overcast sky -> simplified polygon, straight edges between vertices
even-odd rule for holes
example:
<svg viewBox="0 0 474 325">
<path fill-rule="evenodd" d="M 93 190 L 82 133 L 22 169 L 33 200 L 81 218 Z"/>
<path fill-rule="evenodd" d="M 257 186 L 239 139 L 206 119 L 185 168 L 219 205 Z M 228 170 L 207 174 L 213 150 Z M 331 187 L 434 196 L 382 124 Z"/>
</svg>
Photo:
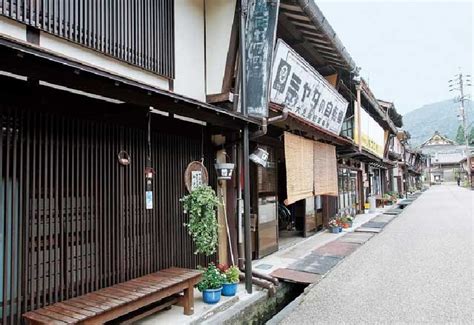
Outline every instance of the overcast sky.
<svg viewBox="0 0 474 325">
<path fill-rule="evenodd" d="M 358 66 L 362 68 L 361 75 L 369 84 L 376 97 L 395 102 L 398 111 L 403 114 L 423 105 L 451 98 L 453 94 L 448 92 L 448 80 L 461 69 L 464 73 L 473 74 L 473 48 L 474 28 L 473 17 L 474 7 L 472 1 L 399 1 L 317 0 L 316 2 Z"/>
</svg>

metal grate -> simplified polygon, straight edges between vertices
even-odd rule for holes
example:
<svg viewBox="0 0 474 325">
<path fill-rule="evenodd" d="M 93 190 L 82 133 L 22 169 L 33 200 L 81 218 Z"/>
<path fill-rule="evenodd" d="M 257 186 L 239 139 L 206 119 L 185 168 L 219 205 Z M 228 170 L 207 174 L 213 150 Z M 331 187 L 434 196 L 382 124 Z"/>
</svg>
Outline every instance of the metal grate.
<svg viewBox="0 0 474 325">
<path fill-rule="evenodd" d="M 145 210 L 144 175 L 147 142 L 145 129 L 127 127 L 108 122 L 77 119 L 57 114 L 41 113 L 0 105 L 0 264 L 1 324 L 19 323 L 21 315 L 25 312 L 172 266 L 191 267 L 210 261 L 194 253 L 193 243 L 182 224 L 186 221 L 179 199 L 186 193 L 182 177 L 187 163 L 201 156 L 201 134 L 195 137 L 154 132 L 152 136 L 152 160 L 156 174 L 154 180 L 154 210 Z M 130 166 L 122 166 L 117 161 L 117 153 L 124 148 L 132 158 Z M 204 154 L 209 157 L 213 150 L 207 135 Z M 215 175 L 211 173 L 214 183 Z"/>
<path fill-rule="evenodd" d="M 100 0 L 0 0 L 0 14 L 57 36 L 101 52 L 126 62 L 169 78 L 174 78 L 174 0 L 120 0 L 116 1 Z"/>
</svg>

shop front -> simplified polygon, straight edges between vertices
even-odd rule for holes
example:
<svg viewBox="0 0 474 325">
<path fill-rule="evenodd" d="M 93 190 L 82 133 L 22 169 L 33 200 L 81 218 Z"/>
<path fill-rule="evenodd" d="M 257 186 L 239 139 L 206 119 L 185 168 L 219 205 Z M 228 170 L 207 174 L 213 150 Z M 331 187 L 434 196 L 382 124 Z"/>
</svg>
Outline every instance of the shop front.
<svg viewBox="0 0 474 325">
<path fill-rule="evenodd" d="M 363 197 L 361 197 L 361 193 L 363 193 L 362 172 L 360 168 L 360 163 L 353 161 L 338 165 L 338 187 L 339 191 L 338 202 L 338 207 L 339 211 L 349 214 L 354 215 L 362 211 L 363 209 L 362 205 L 363 201 Z"/>
<path fill-rule="evenodd" d="M 93 74 L 75 67 L 24 52 L 20 57 L 17 52 L 0 46 L 0 69 L 17 73 L 0 75 L 0 123 L 2 127 L 0 134 L 0 181 L 2 221 L 0 251 L 3 255 L 0 269 L 3 318 L 18 319 L 24 312 L 78 296 L 172 266 L 193 268 L 206 264 L 216 257 L 194 254 L 195 246 L 182 224 L 188 220 L 179 201 L 187 192 L 184 179 L 188 163 L 199 162 L 206 172 L 206 182 L 214 188 L 218 188 L 214 164 L 217 150 L 213 140 L 215 134 L 239 135 L 240 116 L 217 109 L 218 114 L 208 105 L 151 89 L 145 91 L 136 84 L 128 85 L 97 73 Z M 200 120 L 169 112 L 193 112 L 201 116 Z M 67 79 L 73 79 L 80 89 L 74 89 Z M 61 74 L 67 84 L 62 86 L 58 78 Z"/>
<path fill-rule="evenodd" d="M 254 165 L 252 193 L 252 211 L 254 230 L 254 257 L 260 258 L 292 243 L 300 238 L 307 237 L 322 229 L 329 218 L 334 216 L 337 211 L 338 183 L 338 172 L 336 154 L 336 146 L 342 143 L 347 144 L 349 141 L 339 136 L 348 103 L 334 88 L 330 83 L 283 41 L 279 40 L 276 46 L 270 92 L 271 110 L 272 114 L 278 114 L 285 108 L 289 111 L 287 119 L 269 126 L 267 134 L 255 140 L 252 148 L 256 155 L 264 151 L 267 158 L 266 166 Z"/>
</svg>

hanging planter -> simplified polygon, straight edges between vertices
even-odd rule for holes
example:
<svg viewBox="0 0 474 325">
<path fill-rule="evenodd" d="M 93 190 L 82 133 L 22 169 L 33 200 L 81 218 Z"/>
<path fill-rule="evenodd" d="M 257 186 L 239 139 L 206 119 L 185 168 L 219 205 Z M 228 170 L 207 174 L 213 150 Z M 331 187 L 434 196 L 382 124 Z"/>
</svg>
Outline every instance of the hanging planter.
<svg viewBox="0 0 474 325">
<path fill-rule="evenodd" d="M 187 227 L 189 235 L 191 235 L 196 247 L 195 254 L 201 253 L 210 256 L 216 252 L 218 241 L 218 224 L 216 216 L 216 209 L 219 204 L 219 200 L 214 191 L 210 186 L 203 185 L 195 189 L 188 195 L 184 196 L 181 200 L 183 202 L 185 213 L 189 214 L 189 221 L 183 225 Z"/>
</svg>

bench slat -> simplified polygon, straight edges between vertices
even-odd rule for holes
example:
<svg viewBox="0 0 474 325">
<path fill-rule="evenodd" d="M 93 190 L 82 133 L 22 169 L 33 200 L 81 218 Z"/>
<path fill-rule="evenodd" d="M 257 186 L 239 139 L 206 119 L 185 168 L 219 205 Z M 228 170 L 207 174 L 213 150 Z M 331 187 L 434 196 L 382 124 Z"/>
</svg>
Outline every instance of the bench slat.
<svg viewBox="0 0 474 325">
<path fill-rule="evenodd" d="M 115 296 L 118 298 L 116 299 L 122 298 L 126 298 L 131 296 L 131 299 L 137 299 L 142 297 L 146 294 L 138 292 L 133 292 L 130 290 L 122 289 L 114 285 L 113 287 L 107 288 L 96 292 L 100 294 L 105 294 Z"/>
<path fill-rule="evenodd" d="M 62 302 L 60 302 L 53 305 L 58 306 L 59 306 L 65 309 L 67 309 L 83 315 L 89 317 L 96 315 L 98 313 L 89 310 L 66 304 Z"/>
<path fill-rule="evenodd" d="M 43 307 L 43 308 L 36 310 L 33 312 L 53 319 L 60 321 L 68 323 L 77 323 L 77 319 L 64 315 L 60 314 L 50 310 L 46 309 L 46 307 Z"/>
<path fill-rule="evenodd" d="M 91 293 L 84 296 L 83 295 L 83 299 L 85 299 L 93 301 L 97 303 L 98 304 L 103 304 L 110 308 L 114 308 L 124 303 L 123 302 L 118 300 L 105 297 L 97 295 L 96 293 Z"/>
<path fill-rule="evenodd" d="M 189 277 L 200 276 L 201 274 L 201 272 L 197 270 L 185 270 L 178 268 L 167 268 L 169 269 L 160 270 L 160 272 L 166 272 L 176 274 L 185 275 Z"/>
<path fill-rule="evenodd" d="M 142 285 L 140 286 L 126 282 L 127 283 L 118 284 L 117 286 L 121 288 L 123 289 L 121 290 L 126 290 L 130 292 L 142 292 L 143 294 L 147 294 L 152 293 L 157 291 L 156 289 L 148 288 Z"/>
<path fill-rule="evenodd" d="M 127 295 L 122 293 L 117 293 L 117 292 L 101 290 L 102 291 L 98 291 L 94 294 L 101 296 L 102 297 L 114 299 L 121 301 L 121 303 L 126 303 L 131 301 L 136 300 L 136 297 L 127 297 Z"/>
<path fill-rule="evenodd" d="M 170 286 L 178 283 L 183 281 L 178 279 L 168 278 L 170 277 L 164 278 L 162 276 L 155 274 L 151 274 L 144 277 L 147 279 L 153 279 L 162 280 L 159 282 L 161 282 L 167 286 Z"/>
<path fill-rule="evenodd" d="M 41 314 L 34 312 L 28 312 L 23 315 L 26 318 L 38 323 L 52 324 L 59 325 L 68 324 L 65 322 L 59 321 L 53 318 L 47 317 L 49 316 L 44 316 Z"/>
<path fill-rule="evenodd" d="M 44 309 L 52 311 L 62 315 L 76 319 L 79 321 L 83 319 L 88 318 L 88 316 L 81 314 L 75 312 L 61 307 L 56 304 L 55 304 L 53 305 L 52 305 L 44 307 Z"/>
<path fill-rule="evenodd" d="M 134 284 L 145 286 L 155 290 L 160 290 L 166 287 L 165 285 L 160 283 L 160 282 L 149 280 L 142 278 L 138 278 L 140 279 L 136 279 L 129 281 L 129 283 Z"/>
<path fill-rule="evenodd" d="M 134 297 L 139 298 L 144 297 L 142 296 L 146 295 L 150 293 L 148 291 L 138 290 L 132 290 L 129 288 L 119 284 L 117 285 L 112 286 L 114 287 L 110 287 L 110 289 L 113 289 L 126 294 L 130 295 Z"/>
<path fill-rule="evenodd" d="M 78 296 L 78 298 L 68 299 L 70 300 L 63 301 L 63 303 L 72 305 L 77 307 L 86 309 L 94 312 L 99 313 L 108 309 L 108 308 L 101 305 L 98 305 L 91 302 L 86 301 L 82 301 Z"/>
</svg>

